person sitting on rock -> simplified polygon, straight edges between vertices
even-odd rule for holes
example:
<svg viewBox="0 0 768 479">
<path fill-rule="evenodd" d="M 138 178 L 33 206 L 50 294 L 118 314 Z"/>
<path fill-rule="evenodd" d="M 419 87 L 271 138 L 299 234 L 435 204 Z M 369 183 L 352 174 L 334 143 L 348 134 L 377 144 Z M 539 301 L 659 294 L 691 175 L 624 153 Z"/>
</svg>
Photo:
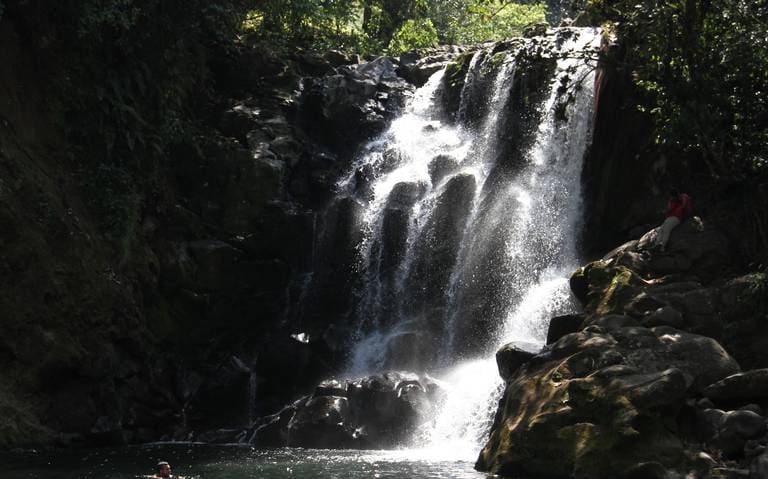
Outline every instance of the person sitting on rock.
<svg viewBox="0 0 768 479">
<path fill-rule="evenodd" d="M 654 244 L 661 252 L 664 252 L 672 230 L 679 225 L 682 221 L 690 216 L 692 211 L 692 201 L 690 196 L 673 187 L 670 190 L 670 196 L 664 214 L 666 218 L 658 230 Z"/>
</svg>

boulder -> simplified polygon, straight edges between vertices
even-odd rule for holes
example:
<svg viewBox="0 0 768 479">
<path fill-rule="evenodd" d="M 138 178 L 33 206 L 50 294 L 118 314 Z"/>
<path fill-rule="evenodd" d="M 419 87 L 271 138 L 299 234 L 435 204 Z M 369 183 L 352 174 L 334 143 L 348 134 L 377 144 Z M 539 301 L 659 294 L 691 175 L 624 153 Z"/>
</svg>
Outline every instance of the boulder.
<svg viewBox="0 0 768 479">
<path fill-rule="evenodd" d="M 432 184 L 436 185 L 458 166 L 456 159 L 446 155 L 438 155 L 431 160 L 428 166 L 428 170 Z"/>
<path fill-rule="evenodd" d="M 582 304 L 587 312 L 599 315 L 622 314 L 630 310 L 634 299 L 644 292 L 648 284 L 633 271 L 625 266 L 615 265 L 611 260 L 607 261 L 598 260 L 578 269 L 571 277 L 569 281 L 572 292 Z"/>
<path fill-rule="evenodd" d="M 671 354 L 669 365 L 686 365 L 680 369 L 686 371 L 690 392 L 701 393 L 707 386 L 740 371 L 739 365 L 717 341 L 711 338 L 681 331 L 670 327 L 657 327 L 651 329 L 665 346 L 667 351 Z"/>
<path fill-rule="evenodd" d="M 706 408 L 701 410 L 697 410 L 695 414 L 694 431 L 695 437 L 700 441 L 706 443 L 713 443 L 717 439 L 721 422 L 726 413 L 723 410 L 711 408 Z"/>
<path fill-rule="evenodd" d="M 723 277 L 724 273 L 733 269 L 730 259 L 733 255 L 728 240 L 723 233 L 707 225 L 697 216 L 684 221 L 672 231 L 665 254 L 652 254 L 648 267 L 652 271 L 657 274 L 662 274 L 684 273 L 697 276 L 704 282 L 710 282 L 715 279 Z M 657 227 L 644 235 L 639 241 L 637 247 L 641 250 L 650 249 L 657 234 Z"/>
<path fill-rule="evenodd" d="M 404 210 L 408 210 L 426 193 L 426 186 L 422 183 L 404 182 L 400 182 L 393 187 L 387 199 L 387 207 Z"/>
<path fill-rule="evenodd" d="M 541 351 L 541 345 L 534 343 L 515 341 L 505 345 L 496 352 L 496 360 L 500 376 L 506 381 L 511 381 L 518 369 Z"/>
<path fill-rule="evenodd" d="M 341 381 L 334 379 L 324 380 L 317 386 L 313 395 L 285 407 L 279 413 L 257 419 L 252 426 L 252 443 L 259 446 L 274 447 L 283 446 L 325 448 L 391 448 L 410 438 L 420 424 L 432 415 L 435 406 L 443 399 L 442 386 L 430 377 L 401 372 L 389 372 L 351 380 Z"/>
<path fill-rule="evenodd" d="M 763 435 L 766 431 L 766 425 L 764 417 L 754 412 L 745 410 L 737 410 L 735 411 L 730 411 L 723 416 L 719 428 L 719 434 L 721 438 L 732 439 L 730 438 L 752 439 Z"/>
<path fill-rule="evenodd" d="M 346 448 L 353 446 L 354 442 L 353 430 L 349 428 L 351 415 L 348 398 L 333 396 L 320 396 L 310 399 L 303 407 L 298 410 L 288 424 L 287 446 L 295 447 L 324 448 L 331 444 L 337 447 Z"/>
<path fill-rule="evenodd" d="M 766 430 L 765 420 L 762 416 L 750 411 L 730 411 L 722 415 L 718 427 L 717 434 L 711 443 L 720 450 L 725 457 L 730 458 L 738 458 L 744 456 L 744 450 L 748 440 L 762 436 Z"/>
<path fill-rule="evenodd" d="M 626 315 L 616 314 L 610 314 L 591 319 L 585 322 L 586 326 L 592 325 L 596 326 L 605 331 L 609 331 L 621 328 L 635 327 L 640 325 L 635 319 Z"/>
<path fill-rule="evenodd" d="M 576 332 L 584 321 L 584 316 L 579 314 L 558 316 L 551 319 L 549 325 L 547 335 L 546 344 L 551 344 L 564 336 L 564 335 Z"/>
<path fill-rule="evenodd" d="M 642 317 L 641 321 L 643 325 L 647 327 L 664 326 L 668 326 L 680 329 L 684 324 L 684 319 L 681 313 L 672 307 L 668 306 L 665 306 L 648 313 Z"/>
<path fill-rule="evenodd" d="M 714 381 L 726 377 L 739 367 L 713 339 L 664 327 L 648 328 L 626 325 L 604 328 L 594 324 L 586 330 L 566 335 L 549 346 L 549 355 L 528 363 L 526 374 L 517 374 L 508 382 L 494 426 L 477 462 L 477 469 L 503 475 L 526 475 L 544 477 L 624 477 L 642 463 L 657 463 L 666 469 L 685 469 L 684 443 L 668 426 L 676 423 L 680 409 L 685 406 L 687 397 Z M 660 470 L 655 464 L 651 469 Z"/>
<path fill-rule="evenodd" d="M 706 397 L 718 403 L 730 404 L 751 402 L 757 400 L 759 402 L 768 398 L 768 369 L 757 369 L 731 375 L 706 387 L 703 392 Z"/>
<path fill-rule="evenodd" d="M 334 379 L 328 379 L 321 382 L 315 389 L 312 397 L 329 396 L 347 397 L 347 385 L 346 381 L 341 381 Z"/>
</svg>

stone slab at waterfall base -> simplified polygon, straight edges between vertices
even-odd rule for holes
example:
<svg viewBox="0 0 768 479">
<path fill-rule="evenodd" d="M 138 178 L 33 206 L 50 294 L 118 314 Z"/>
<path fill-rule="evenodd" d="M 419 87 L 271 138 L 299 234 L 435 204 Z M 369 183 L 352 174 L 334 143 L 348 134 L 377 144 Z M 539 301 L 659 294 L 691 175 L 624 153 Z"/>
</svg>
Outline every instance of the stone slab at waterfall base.
<svg viewBox="0 0 768 479">
<path fill-rule="evenodd" d="M 402 372 L 388 372 L 351 380 L 326 380 L 319 384 L 313 393 L 293 403 L 276 414 L 257 419 L 245 435 L 247 441 L 259 447 L 281 447 L 285 446 L 333 449 L 357 448 L 362 449 L 392 448 L 402 444 L 410 438 L 431 414 L 434 407 L 443 399 L 443 391 L 439 383 L 430 377 Z"/>
<path fill-rule="evenodd" d="M 586 478 L 707 478 L 741 477 L 753 479 L 768 477 L 768 438 L 765 414 L 768 398 L 765 387 L 766 368 L 742 372 L 739 363 L 751 368 L 768 366 L 764 352 L 749 343 L 760 341 L 755 329 L 743 327 L 756 316 L 764 317 L 759 296 L 765 289 L 765 279 L 751 275 L 732 279 L 717 276 L 717 270 L 726 275 L 729 251 L 722 235 L 705 227 L 700 219 L 674 231 L 666 255 L 648 251 L 649 235 L 615 249 L 601 260 L 582 267 L 571 277 L 571 288 L 584 307 L 584 313 L 573 320 L 576 332 L 561 331 L 563 318 L 553 322 L 552 343 L 526 361 L 502 349 L 497 356 L 506 386 L 488 441 L 477 460 L 476 468 L 504 476 Z M 753 311 L 743 310 L 746 303 Z"/>
</svg>

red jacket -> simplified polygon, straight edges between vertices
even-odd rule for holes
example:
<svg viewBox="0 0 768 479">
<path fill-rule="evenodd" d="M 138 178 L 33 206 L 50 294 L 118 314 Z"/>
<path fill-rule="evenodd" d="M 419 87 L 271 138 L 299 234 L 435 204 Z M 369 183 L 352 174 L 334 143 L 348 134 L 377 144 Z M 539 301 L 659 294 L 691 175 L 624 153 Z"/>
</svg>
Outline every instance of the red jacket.
<svg viewBox="0 0 768 479">
<path fill-rule="evenodd" d="M 678 202 L 669 201 L 665 212 L 665 216 L 668 217 L 674 216 L 682 220 L 689 216 L 692 211 L 692 201 L 689 195 L 681 192 L 678 197 L 680 201 Z"/>
</svg>

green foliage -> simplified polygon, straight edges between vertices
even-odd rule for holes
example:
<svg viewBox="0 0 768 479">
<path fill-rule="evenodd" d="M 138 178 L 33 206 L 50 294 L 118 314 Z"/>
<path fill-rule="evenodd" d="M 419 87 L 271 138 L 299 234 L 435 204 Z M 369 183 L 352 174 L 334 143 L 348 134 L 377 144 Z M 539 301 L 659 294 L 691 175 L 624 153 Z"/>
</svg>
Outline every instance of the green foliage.
<svg viewBox="0 0 768 479">
<path fill-rule="evenodd" d="M 448 0 L 444 2 L 435 2 L 435 15 L 440 16 L 441 34 L 441 42 L 456 44 L 475 43 L 488 40 L 501 40 L 520 35 L 525 26 L 534 23 L 544 23 L 547 10 L 545 3 L 523 4 L 511 3 L 505 0 Z"/>
<path fill-rule="evenodd" d="M 443 43 L 473 43 L 486 40 L 498 40 L 518 35 L 527 24 L 545 21 L 546 6 L 542 3 L 520 5 L 504 0 L 356 0 L 349 1 L 332 0 L 262 0 L 247 17 L 242 27 L 247 31 L 275 40 L 288 41 L 319 49 L 338 48 L 364 53 L 399 52 L 412 48 Z"/>
<path fill-rule="evenodd" d="M 645 92 L 646 100 L 640 107 L 655 119 L 657 148 L 668 155 L 700 158 L 704 171 L 713 178 L 742 179 L 752 175 L 768 173 L 768 156 L 765 151 L 768 140 L 768 13 L 768 1 L 726 0 L 715 2 L 704 0 L 679 0 L 664 2 L 652 0 L 593 0 L 589 9 L 616 24 L 618 33 L 628 47 L 626 60 L 637 85 Z"/>
<path fill-rule="evenodd" d="M 406 21 L 400 29 L 395 35 L 390 43 L 388 50 L 393 54 L 399 54 L 412 49 L 436 46 L 438 43 L 438 37 L 437 32 L 431 20 L 427 19 L 415 20 L 411 19 Z"/>
</svg>

